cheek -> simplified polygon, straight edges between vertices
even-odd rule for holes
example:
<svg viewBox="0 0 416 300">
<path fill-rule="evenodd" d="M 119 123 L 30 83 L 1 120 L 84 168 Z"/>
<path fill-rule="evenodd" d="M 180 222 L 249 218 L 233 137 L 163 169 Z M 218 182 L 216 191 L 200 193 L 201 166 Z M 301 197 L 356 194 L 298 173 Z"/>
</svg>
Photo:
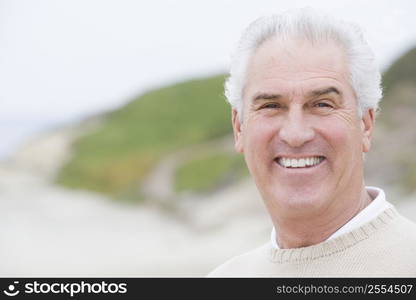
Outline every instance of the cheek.
<svg viewBox="0 0 416 300">
<path fill-rule="evenodd" d="M 273 125 L 273 123 L 265 120 L 260 121 L 253 120 L 247 122 L 246 125 L 247 125 L 244 129 L 243 142 L 244 154 L 246 158 L 247 164 L 250 168 L 258 167 L 258 165 L 265 165 L 263 164 L 258 164 L 252 162 L 256 161 L 261 161 L 268 160 L 273 155 L 271 147 L 271 142 L 276 134 L 276 126 Z"/>
<path fill-rule="evenodd" d="M 268 147 L 269 143 L 277 133 L 276 126 L 269 120 L 257 120 L 253 118 L 253 120 L 249 120 L 246 124 L 248 125 L 244 128 L 245 132 L 244 137 L 244 145 L 245 149 L 249 149 L 253 151 L 256 149 L 263 147 Z"/>
<path fill-rule="evenodd" d="M 341 145 L 342 147 L 340 148 L 344 149 L 346 145 L 346 143 L 350 138 L 348 131 L 346 127 L 338 124 L 331 123 L 331 124 L 326 125 L 324 128 L 325 135 L 330 142 L 330 144 L 336 149 Z"/>
<path fill-rule="evenodd" d="M 361 143 L 362 139 L 357 128 L 351 126 L 351 124 L 343 122 L 335 122 L 330 121 L 323 123 L 321 127 L 321 132 L 331 147 L 335 158 L 339 160 L 346 161 L 350 161 L 351 158 L 355 157 L 362 147 Z"/>
</svg>

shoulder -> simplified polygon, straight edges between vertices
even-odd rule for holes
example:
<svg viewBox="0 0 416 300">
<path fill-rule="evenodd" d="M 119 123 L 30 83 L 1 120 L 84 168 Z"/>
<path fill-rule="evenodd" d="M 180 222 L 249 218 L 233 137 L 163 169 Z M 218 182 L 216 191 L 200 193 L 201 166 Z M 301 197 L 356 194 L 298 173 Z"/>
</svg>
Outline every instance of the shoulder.
<svg viewBox="0 0 416 300">
<path fill-rule="evenodd" d="M 392 220 L 388 220 L 386 226 L 383 226 L 374 236 L 373 242 L 378 242 L 378 246 L 382 249 L 395 249 L 403 253 L 407 253 L 412 256 L 414 255 L 414 251 L 416 251 L 416 223 L 400 214 L 397 210 L 393 209 L 388 211 L 390 216 L 392 216 Z M 380 220 L 385 222 L 387 218 L 379 218 Z"/>
<path fill-rule="evenodd" d="M 207 275 L 207 277 L 243 277 L 256 276 L 259 269 L 261 269 L 261 266 L 269 262 L 269 258 L 271 247 L 270 242 L 263 245 L 250 251 L 232 258 L 227 261 L 216 268 Z"/>
<path fill-rule="evenodd" d="M 397 222 L 395 222 L 395 230 L 398 236 L 415 241 L 416 241 L 416 223 L 400 214 L 399 215 L 397 219 Z"/>
</svg>

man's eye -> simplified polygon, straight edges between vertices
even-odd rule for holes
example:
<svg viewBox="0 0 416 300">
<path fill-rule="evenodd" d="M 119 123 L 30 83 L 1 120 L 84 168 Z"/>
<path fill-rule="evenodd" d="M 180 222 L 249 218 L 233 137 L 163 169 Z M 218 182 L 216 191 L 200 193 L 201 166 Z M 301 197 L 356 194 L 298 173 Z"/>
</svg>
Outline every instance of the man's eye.
<svg viewBox="0 0 416 300">
<path fill-rule="evenodd" d="M 264 105 L 260 108 L 262 109 L 266 108 L 267 109 L 273 109 L 280 108 L 280 105 L 276 103 L 269 103 Z"/>
<path fill-rule="evenodd" d="M 320 102 L 314 105 L 317 107 L 322 108 L 333 108 L 333 106 L 325 102 Z"/>
</svg>

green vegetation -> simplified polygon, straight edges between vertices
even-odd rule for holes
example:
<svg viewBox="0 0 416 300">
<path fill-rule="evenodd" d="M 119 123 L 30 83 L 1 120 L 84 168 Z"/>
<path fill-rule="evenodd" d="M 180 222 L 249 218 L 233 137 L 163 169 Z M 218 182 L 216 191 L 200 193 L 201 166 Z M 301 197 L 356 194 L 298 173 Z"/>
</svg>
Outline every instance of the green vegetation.
<svg viewBox="0 0 416 300">
<path fill-rule="evenodd" d="M 380 104 L 381 108 L 380 114 L 376 122 L 374 139 L 372 149 L 366 162 L 368 173 L 373 174 L 373 179 L 374 185 L 385 186 L 393 186 L 407 193 L 416 192 L 416 162 L 414 154 L 416 142 L 416 137 L 415 133 L 416 123 L 414 117 L 416 110 L 416 105 L 414 100 L 414 96 L 416 92 L 416 47 L 406 53 L 393 63 L 390 67 L 383 75 L 384 97 Z"/>
<path fill-rule="evenodd" d="M 137 202 L 145 196 L 141 194 L 140 186 L 151 169 L 166 155 L 188 149 L 193 155 L 179 165 L 175 171 L 174 186 L 175 191 L 208 192 L 225 184 L 231 183 L 248 174 L 242 156 L 226 152 L 222 149 L 217 149 L 218 144 L 208 142 L 228 135 L 232 132 L 229 108 L 223 96 L 224 75 L 185 82 L 151 91 L 137 98 L 119 109 L 105 115 L 102 125 L 96 130 L 78 139 L 73 147 L 73 158 L 59 171 L 57 182 L 67 187 L 92 190 L 131 202 Z M 369 155 L 366 165 L 370 166 L 376 185 L 397 185 L 409 191 L 415 191 L 416 183 L 416 163 L 413 154 L 404 157 L 402 149 L 412 152 L 416 143 L 414 132 L 415 125 L 413 121 L 415 110 L 414 95 L 416 91 L 416 48 L 409 51 L 395 62 L 383 75 L 383 83 L 385 94 L 376 128 L 378 138 L 374 140 L 373 154 Z"/>
<path fill-rule="evenodd" d="M 416 62 L 416 48 L 413 48 L 400 57 L 397 61 L 395 61 L 383 75 L 383 83 L 384 91 L 387 93 L 395 86 L 403 82 L 411 82 L 416 83 L 416 70 L 415 66 Z"/>
<path fill-rule="evenodd" d="M 57 178 L 57 182 L 67 187 L 91 190 L 117 197 L 127 194 L 131 196 L 133 190 L 139 189 L 140 183 L 154 165 L 165 155 L 188 146 L 204 142 L 227 135 L 232 131 L 229 108 L 223 96 L 223 89 L 224 75 L 204 79 L 194 80 L 151 91 L 139 97 L 121 108 L 106 115 L 103 124 L 99 129 L 80 138 L 74 145 L 74 154 L 72 158 L 60 171 Z"/>
<path fill-rule="evenodd" d="M 205 192 L 210 191 L 224 184 L 233 182 L 248 174 L 248 172 L 242 155 L 234 154 L 236 153 L 219 152 L 190 160 L 185 163 L 176 170 L 175 181 L 175 190 L 179 192 L 184 191 L 190 191 Z"/>
<path fill-rule="evenodd" d="M 386 125 L 390 128 L 399 128 L 403 125 L 403 121 L 407 115 L 413 114 L 414 108 L 414 96 L 416 84 L 416 48 L 408 51 L 390 66 L 383 75 L 383 88 L 384 96 L 381 105 L 381 111 L 378 120 Z"/>
</svg>

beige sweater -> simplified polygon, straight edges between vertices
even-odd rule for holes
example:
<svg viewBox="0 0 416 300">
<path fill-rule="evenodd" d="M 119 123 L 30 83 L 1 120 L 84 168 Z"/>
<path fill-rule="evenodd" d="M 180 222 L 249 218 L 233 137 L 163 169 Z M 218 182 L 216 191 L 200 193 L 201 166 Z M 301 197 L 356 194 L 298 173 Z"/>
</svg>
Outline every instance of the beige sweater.
<svg viewBox="0 0 416 300">
<path fill-rule="evenodd" d="M 410 221 L 398 213 L 395 208 L 389 208 L 378 215 L 375 219 L 352 231 L 330 240 L 312 246 L 290 249 L 273 249 L 270 243 L 245 254 L 236 257 L 223 264 L 210 273 L 207 277 L 416 277 L 416 224 Z"/>
</svg>

